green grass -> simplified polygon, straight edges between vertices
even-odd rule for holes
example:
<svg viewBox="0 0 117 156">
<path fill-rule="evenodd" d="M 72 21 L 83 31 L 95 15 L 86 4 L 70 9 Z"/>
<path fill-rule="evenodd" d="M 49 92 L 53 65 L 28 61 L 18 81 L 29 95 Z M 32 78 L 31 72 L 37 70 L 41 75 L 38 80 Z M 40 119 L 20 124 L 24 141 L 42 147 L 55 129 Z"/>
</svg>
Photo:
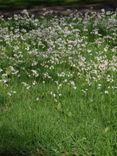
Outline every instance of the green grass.
<svg viewBox="0 0 117 156">
<path fill-rule="evenodd" d="M 38 155 L 48 156 L 117 156 L 117 101 L 117 50 L 116 43 L 117 39 L 116 35 L 117 31 L 116 26 L 117 12 L 111 12 L 91 13 L 83 15 L 75 13 L 73 17 L 41 17 L 37 19 L 31 17 L 24 11 L 22 15 L 16 15 L 10 19 L 1 18 L 0 21 L 0 50 L 1 48 L 0 55 L 0 155 L 2 156 L 6 155 L 11 156 L 17 155 L 22 156 L 40 156 Z"/>
</svg>

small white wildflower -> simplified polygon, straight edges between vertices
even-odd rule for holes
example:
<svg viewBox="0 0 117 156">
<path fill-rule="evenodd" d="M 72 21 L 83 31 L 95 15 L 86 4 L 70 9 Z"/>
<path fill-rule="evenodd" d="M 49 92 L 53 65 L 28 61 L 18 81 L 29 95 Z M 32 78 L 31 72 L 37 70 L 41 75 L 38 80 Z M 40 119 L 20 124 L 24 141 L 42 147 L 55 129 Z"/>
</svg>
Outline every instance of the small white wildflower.
<svg viewBox="0 0 117 156">
<path fill-rule="evenodd" d="M 8 80 L 6 79 L 4 79 L 2 80 L 4 84 L 8 82 Z"/>
<path fill-rule="evenodd" d="M 38 98 L 37 96 L 36 101 L 39 101 L 39 97 Z"/>
<path fill-rule="evenodd" d="M 75 85 L 74 81 L 70 81 L 71 85 L 75 86 L 73 85 Z"/>
<path fill-rule="evenodd" d="M 7 92 L 8 96 L 12 96 L 12 95 L 9 91 L 8 94 Z"/>
<path fill-rule="evenodd" d="M 13 94 L 16 94 L 16 91 L 12 91 Z"/>
<path fill-rule="evenodd" d="M 63 95 L 59 93 L 59 97 L 61 97 Z"/>
<path fill-rule="evenodd" d="M 72 88 L 75 90 L 78 88 L 75 86 Z"/>
<path fill-rule="evenodd" d="M 39 75 L 37 71 L 35 70 L 31 70 L 33 75 L 33 76 L 38 77 Z"/>
<path fill-rule="evenodd" d="M 53 94 L 53 97 L 56 97 L 56 94 Z"/>
<path fill-rule="evenodd" d="M 101 9 L 101 12 L 104 13 L 105 11 L 105 9 Z"/>
<path fill-rule="evenodd" d="M 35 86 L 36 85 L 36 81 L 33 81 L 32 85 Z"/>
<path fill-rule="evenodd" d="M 65 84 L 68 80 L 66 79 L 64 80 Z"/>
<path fill-rule="evenodd" d="M 109 93 L 106 89 L 105 92 L 105 94 L 108 94 Z"/>
<path fill-rule="evenodd" d="M 30 14 L 28 12 L 25 8 L 22 12 L 22 14 L 26 15 L 27 16 Z"/>
<path fill-rule="evenodd" d="M 29 90 L 31 86 L 27 86 L 26 89 Z"/>
</svg>

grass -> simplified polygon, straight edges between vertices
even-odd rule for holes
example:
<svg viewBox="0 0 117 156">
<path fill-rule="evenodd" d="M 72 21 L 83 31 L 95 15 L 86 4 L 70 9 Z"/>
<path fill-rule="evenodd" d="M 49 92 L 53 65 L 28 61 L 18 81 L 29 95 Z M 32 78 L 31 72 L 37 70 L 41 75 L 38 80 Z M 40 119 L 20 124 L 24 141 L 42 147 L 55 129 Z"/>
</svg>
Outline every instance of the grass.
<svg viewBox="0 0 117 156">
<path fill-rule="evenodd" d="M 3 156 L 7 155 L 12 156 L 16 155 L 23 156 L 37 156 L 41 155 L 46 156 L 101 156 L 117 156 L 117 150 L 117 95 L 117 48 L 116 43 L 117 39 L 116 35 L 117 31 L 116 23 L 117 19 L 117 12 L 103 11 L 99 12 L 86 12 L 85 15 L 83 13 L 75 12 L 70 16 L 64 17 L 56 17 L 52 16 L 35 18 L 31 16 L 24 10 L 21 15 L 15 15 L 9 19 L 0 18 L 0 77 L 0 155 Z"/>
</svg>

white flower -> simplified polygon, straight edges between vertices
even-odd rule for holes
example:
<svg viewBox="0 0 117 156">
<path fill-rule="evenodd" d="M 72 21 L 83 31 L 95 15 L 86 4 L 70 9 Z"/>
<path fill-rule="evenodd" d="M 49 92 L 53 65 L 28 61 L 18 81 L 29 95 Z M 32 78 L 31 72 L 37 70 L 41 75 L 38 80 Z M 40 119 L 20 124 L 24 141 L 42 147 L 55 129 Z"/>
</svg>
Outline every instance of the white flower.
<svg viewBox="0 0 117 156">
<path fill-rule="evenodd" d="M 109 94 L 110 93 L 106 90 L 105 89 L 105 94 Z"/>
<path fill-rule="evenodd" d="M 12 96 L 12 95 L 9 91 L 8 94 L 7 92 L 8 96 Z"/>
<path fill-rule="evenodd" d="M 38 98 L 37 96 L 36 101 L 39 101 L 39 97 Z"/>
<path fill-rule="evenodd" d="M 27 16 L 30 14 L 28 12 L 25 8 L 22 12 L 22 14 L 26 15 Z"/>
</svg>

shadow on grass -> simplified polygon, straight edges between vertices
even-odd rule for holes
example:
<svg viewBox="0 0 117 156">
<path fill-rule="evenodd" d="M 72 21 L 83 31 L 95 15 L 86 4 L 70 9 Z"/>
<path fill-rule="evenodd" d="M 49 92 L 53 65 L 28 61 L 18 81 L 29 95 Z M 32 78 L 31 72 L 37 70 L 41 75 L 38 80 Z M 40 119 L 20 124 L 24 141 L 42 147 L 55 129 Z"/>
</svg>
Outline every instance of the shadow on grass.
<svg viewBox="0 0 117 156">
<path fill-rule="evenodd" d="M 9 126 L 4 126 L 0 127 L 0 156 L 30 156 L 30 153 L 28 151 L 30 150 L 26 147 L 28 147 L 28 141 L 27 141 L 28 139 L 24 136 L 20 134 L 18 134 L 18 130 L 16 130 L 12 128 L 10 128 L 10 124 Z"/>
<path fill-rule="evenodd" d="M 6 101 L 6 97 L 4 95 L 0 94 L 0 107 L 4 106 Z"/>
</svg>

